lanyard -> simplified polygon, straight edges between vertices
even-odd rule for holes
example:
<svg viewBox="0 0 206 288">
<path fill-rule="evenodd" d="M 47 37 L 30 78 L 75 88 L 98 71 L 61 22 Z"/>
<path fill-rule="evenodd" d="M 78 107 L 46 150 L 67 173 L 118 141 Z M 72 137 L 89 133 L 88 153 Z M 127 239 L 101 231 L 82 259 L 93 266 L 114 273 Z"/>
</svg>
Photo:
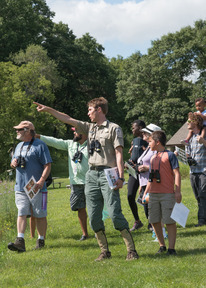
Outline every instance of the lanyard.
<svg viewBox="0 0 206 288">
<path fill-rule="evenodd" d="M 162 153 L 162 154 L 159 161 L 159 169 L 158 169 L 160 172 L 160 166 L 161 160 L 165 151 L 165 149 Z M 152 170 L 153 168 L 153 162 L 155 159 L 156 158 L 157 159 L 158 153 L 158 151 L 156 155 L 157 155 L 157 156 L 152 159 L 151 168 Z"/>
</svg>

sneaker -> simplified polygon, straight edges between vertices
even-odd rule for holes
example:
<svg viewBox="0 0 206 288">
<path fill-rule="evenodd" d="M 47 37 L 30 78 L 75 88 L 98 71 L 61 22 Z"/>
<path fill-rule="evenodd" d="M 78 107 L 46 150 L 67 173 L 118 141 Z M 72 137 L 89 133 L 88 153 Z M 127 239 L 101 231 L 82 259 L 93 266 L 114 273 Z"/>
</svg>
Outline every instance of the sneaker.
<svg viewBox="0 0 206 288">
<path fill-rule="evenodd" d="M 101 252 L 98 258 L 94 260 L 96 261 L 99 262 L 97 261 L 102 261 L 106 259 L 110 259 L 111 257 L 111 252 L 109 251 L 104 251 L 106 252 Z"/>
<path fill-rule="evenodd" d="M 140 229 L 142 226 L 143 228 L 143 223 L 141 221 L 137 222 L 135 220 L 135 222 L 133 226 L 130 230 L 130 232 Z"/>
<path fill-rule="evenodd" d="M 163 233 L 164 239 L 166 239 L 168 238 L 168 234 L 166 232 L 164 235 Z"/>
<path fill-rule="evenodd" d="M 172 255 L 176 256 L 177 254 L 175 250 L 176 249 L 172 249 L 168 248 L 168 250 L 166 254 L 167 255 Z"/>
<path fill-rule="evenodd" d="M 10 242 L 8 245 L 8 249 L 9 249 L 13 251 L 24 252 L 26 251 L 25 246 L 25 242 L 24 238 L 21 237 L 17 237 L 14 243 Z"/>
<path fill-rule="evenodd" d="M 155 231 L 153 229 L 152 238 L 157 238 L 156 235 Z"/>
<path fill-rule="evenodd" d="M 206 224 L 202 223 L 199 223 L 194 226 L 196 227 L 200 227 L 206 225 Z"/>
<path fill-rule="evenodd" d="M 153 240 L 151 241 L 155 242 L 159 242 L 157 237 Z"/>
<path fill-rule="evenodd" d="M 157 253 L 155 254 L 157 255 L 162 254 L 160 253 L 166 252 L 166 247 L 164 246 L 160 246 L 160 247 Z"/>
<path fill-rule="evenodd" d="M 187 140 L 181 140 L 180 143 L 186 146 L 190 145 L 189 144 L 189 141 Z"/>
<path fill-rule="evenodd" d="M 35 250 L 36 249 L 40 249 L 44 247 L 45 246 L 45 242 L 44 239 L 37 239 L 36 244 Z"/>
<path fill-rule="evenodd" d="M 80 239 L 79 240 L 79 241 L 83 241 L 89 238 L 87 237 L 89 236 L 82 235 Z"/>
<path fill-rule="evenodd" d="M 153 228 L 151 223 L 148 224 L 148 229 L 149 231 L 153 231 Z"/>
<path fill-rule="evenodd" d="M 126 260 L 134 260 L 139 258 L 139 256 L 136 251 L 136 250 L 132 251 L 129 251 L 127 255 Z"/>
</svg>

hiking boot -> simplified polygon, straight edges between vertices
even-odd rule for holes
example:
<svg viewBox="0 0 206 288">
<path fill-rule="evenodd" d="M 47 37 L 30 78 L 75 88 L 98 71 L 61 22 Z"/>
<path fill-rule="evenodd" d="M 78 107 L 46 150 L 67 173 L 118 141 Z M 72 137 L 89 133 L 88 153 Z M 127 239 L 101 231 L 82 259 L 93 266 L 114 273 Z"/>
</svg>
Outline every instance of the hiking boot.
<svg viewBox="0 0 206 288">
<path fill-rule="evenodd" d="M 12 251 L 24 252 L 26 251 L 25 246 L 25 242 L 24 238 L 20 237 L 17 237 L 14 243 L 10 242 L 8 245 L 8 249 L 10 249 Z"/>
<path fill-rule="evenodd" d="M 36 249 L 40 249 L 44 247 L 45 246 L 45 242 L 44 239 L 37 239 L 36 244 L 35 250 Z"/>
<path fill-rule="evenodd" d="M 172 249 L 168 248 L 168 250 L 166 254 L 167 255 L 171 255 L 176 256 L 177 254 L 175 250 L 176 249 Z"/>
<path fill-rule="evenodd" d="M 127 255 L 126 260 L 134 260 L 139 258 L 138 254 L 137 254 L 136 250 L 132 251 L 129 251 Z"/>
<path fill-rule="evenodd" d="M 97 261 L 102 261 L 106 259 L 110 259 L 111 257 L 111 252 L 109 251 L 103 251 L 105 252 L 101 252 L 98 258 L 94 260 Z"/>
<path fill-rule="evenodd" d="M 133 226 L 130 230 L 130 232 L 140 229 L 142 226 L 143 228 L 143 223 L 140 221 L 137 222 L 136 220 Z"/>
<path fill-rule="evenodd" d="M 160 253 L 166 252 L 166 247 L 164 246 L 160 246 L 160 247 L 157 253 L 155 254 L 157 255 L 162 254 Z"/>
</svg>

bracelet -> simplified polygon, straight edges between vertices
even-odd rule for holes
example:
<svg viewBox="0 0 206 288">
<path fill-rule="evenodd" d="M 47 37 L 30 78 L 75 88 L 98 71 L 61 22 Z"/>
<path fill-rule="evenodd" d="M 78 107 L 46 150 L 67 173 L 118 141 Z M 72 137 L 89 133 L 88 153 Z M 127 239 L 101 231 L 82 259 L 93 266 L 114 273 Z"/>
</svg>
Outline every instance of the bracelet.
<svg viewBox="0 0 206 288">
<path fill-rule="evenodd" d="M 123 178 L 117 178 L 123 182 L 126 180 Z"/>
</svg>

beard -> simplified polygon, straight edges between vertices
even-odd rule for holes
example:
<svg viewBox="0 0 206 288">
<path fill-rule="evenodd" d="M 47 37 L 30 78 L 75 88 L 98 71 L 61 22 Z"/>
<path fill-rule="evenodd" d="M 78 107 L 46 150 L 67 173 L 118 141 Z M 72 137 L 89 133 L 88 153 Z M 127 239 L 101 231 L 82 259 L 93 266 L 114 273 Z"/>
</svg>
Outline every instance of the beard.
<svg viewBox="0 0 206 288">
<path fill-rule="evenodd" d="M 82 134 L 78 134 L 80 135 L 74 137 L 73 140 L 75 142 L 77 142 L 81 140 L 82 138 Z"/>
</svg>

